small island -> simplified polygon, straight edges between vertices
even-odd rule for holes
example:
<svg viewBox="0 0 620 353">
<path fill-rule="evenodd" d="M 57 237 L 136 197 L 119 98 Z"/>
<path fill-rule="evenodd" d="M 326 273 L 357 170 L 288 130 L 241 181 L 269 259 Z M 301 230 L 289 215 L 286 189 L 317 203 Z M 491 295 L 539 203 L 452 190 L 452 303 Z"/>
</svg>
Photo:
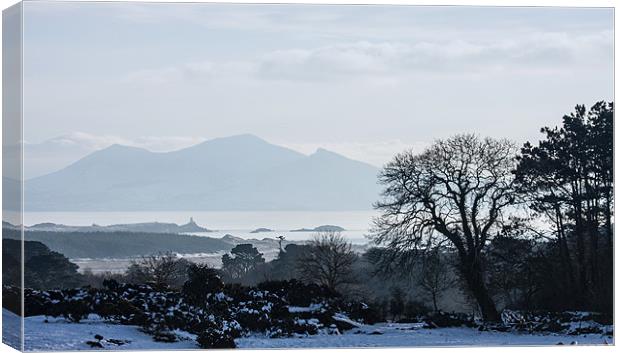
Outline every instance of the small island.
<svg viewBox="0 0 620 353">
<path fill-rule="evenodd" d="M 307 228 L 296 229 L 294 230 L 289 230 L 292 232 L 338 232 L 345 231 L 345 229 L 339 226 L 333 225 L 322 225 L 311 229 Z"/>
<path fill-rule="evenodd" d="M 273 230 L 268 228 L 258 228 L 254 230 L 249 233 L 260 233 L 269 232 L 273 232 Z"/>
</svg>

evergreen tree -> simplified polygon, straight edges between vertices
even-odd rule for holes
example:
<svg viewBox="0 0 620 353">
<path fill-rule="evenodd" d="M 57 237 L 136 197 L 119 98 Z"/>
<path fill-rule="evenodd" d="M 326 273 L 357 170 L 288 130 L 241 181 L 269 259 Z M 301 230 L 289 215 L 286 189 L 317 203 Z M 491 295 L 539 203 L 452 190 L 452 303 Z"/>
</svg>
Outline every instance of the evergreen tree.
<svg viewBox="0 0 620 353">
<path fill-rule="evenodd" d="M 265 263 L 265 260 L 262 253 L 261 253 L 251 244 L 239 244 L 232 249 L 230 254 L 224 254 L 222 258 L 222 270 L 230 279 L 237 280 L 241 279 L 259 265 Z"/>
</svg>

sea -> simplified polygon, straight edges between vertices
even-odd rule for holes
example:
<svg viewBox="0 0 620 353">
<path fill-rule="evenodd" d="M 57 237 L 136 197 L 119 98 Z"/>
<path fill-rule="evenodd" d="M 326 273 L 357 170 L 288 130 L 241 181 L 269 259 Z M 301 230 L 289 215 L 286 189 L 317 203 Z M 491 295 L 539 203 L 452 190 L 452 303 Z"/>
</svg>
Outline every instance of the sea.
<svg viewBox="0 0 620 353">
<path fill-rule="evenodd" d="M 302 241 L 311 239 L 316 232 L 290 232 L 296 229 L 310 229 L 323 225 L 331 225 L 340 226 L 346 230 L 340 233 L 349 241 L 355 244 L 367 244 L 373 218 L 379 215 L 374 211 L 205 211 L 149 211 L 147 212 L 25 212 L 24 217 L 24 224 L 30 226 L 35 224 L 48 222 L 75 226 L 124 224 L 148 222 L 158 222 L 183 224 L 188 223 L 191 218 L 199 225 L 214 232 L 192 233 L 200 236 L 221 237 L 227 234 L 246 239 L 283 236 L 292 241 Z M 258 228 L 266 228 L 274 232 L 251 233 Z"/>
<path fill-rule="evenodd" d="M 377 211 L 154 211 L 143 212 L 25 212 L 24 217 L 24 224 L 28 226 L 46 222 L 76 226 L 124 224 L 150 222 L 186 224 L 192 219 L 199 225 L 213 231 L 201 233 L 191 233 L 197 236 L 220 238 L 227 234 L 244 239 L 253 239 L 274 238 L 283 236 L 290 241 L 308 241 L 317 234 L 313 231 L 295 232 L 290 231 L 302 228 L 310 229 L 323 225 L 334 225 L 346 229 L 340 233 L 351 243 L 357 245 L 363 245 L 368 243 L 373 220 L 378 215 Z M 83 270 L 87 268 L 96 272 L 108 271 L 113 272 L 122 272 L 133 259 L 71 259 Z M 185 256 L 218 266 L 222 254 L 185 254 Z M 252 233 L 259 228 L 266 228 L 274 231 L 271 232 Z"/>
</svg>

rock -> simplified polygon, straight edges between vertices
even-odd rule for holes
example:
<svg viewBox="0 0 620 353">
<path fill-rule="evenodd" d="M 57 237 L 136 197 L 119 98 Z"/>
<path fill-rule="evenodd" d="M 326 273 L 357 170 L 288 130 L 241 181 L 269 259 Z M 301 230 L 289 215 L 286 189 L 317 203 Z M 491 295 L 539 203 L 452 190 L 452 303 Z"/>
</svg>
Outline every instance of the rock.
<svg viewBox="0 0 620 353">
<path fill-rule="evenodd" d="M 104 348 L 102 344 L 98 341 L 87 341 L 86 344 L 90 346 L 92 348 Z"/>
<path fill-rule="evenodd" d="M 160 330 L 154 333 L 153 334 L 153 340 L 157 342 L 173 343 L 177 341 L 177 338 L 175 334 L 169 331 Z"/>
<path fill-rule="evenodd" d="M 111 339 L 108 339 L 107 342 L 108 342 L 115 345 L 120 346 L 132 342 L 129 340 Z"/>
<path fill-rule="evenodd" d="M 335 324 L 339 331 L 345 331 L 350 330 L 356 327 L 350 323 L 345 321 L 336 321 Z"/>
<path fill-rule="evenodd" d="M 458 314 L 454 313 L 450 314 L 441 312 L 436 312 L 438 313 L 434 313 L 427 318 L 426 321 L 428 328 L 453 327 L 466 326 L 471 327 L 472 323 L 470 318 L 463 314 Z M 486 328 L 479 327 L 481 331 Z"/>
</svg>

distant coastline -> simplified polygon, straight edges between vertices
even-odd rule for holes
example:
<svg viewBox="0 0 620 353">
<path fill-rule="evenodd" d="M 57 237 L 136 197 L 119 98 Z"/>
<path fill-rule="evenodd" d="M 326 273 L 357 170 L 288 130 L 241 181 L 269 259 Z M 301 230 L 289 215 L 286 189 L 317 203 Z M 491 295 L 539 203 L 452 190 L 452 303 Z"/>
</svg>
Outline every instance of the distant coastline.
<svg viewBox="0 0 620 353">
<path fill-rule="evenodd" d="M 177 234 L 186 233 L 206 233 L 213 232 L 213 230 L 200 226 L 190 217 L 188 223 L 180 225 L 175 223 L 150 222 L 134 223 L 126 224 L 98 225 L 94 223 L 89 226 L 68 225 L 49 222 L 35 224 L 31 226 L 24 226 L 25 230 L 55 232 L 83 232 L 87 233 L 92 232 L 135 232 L 158 233 L 173 233 Z M 7 222 L 3 222 L 3 228 L 14 229 L 19 227 Z"/>
</svg>

